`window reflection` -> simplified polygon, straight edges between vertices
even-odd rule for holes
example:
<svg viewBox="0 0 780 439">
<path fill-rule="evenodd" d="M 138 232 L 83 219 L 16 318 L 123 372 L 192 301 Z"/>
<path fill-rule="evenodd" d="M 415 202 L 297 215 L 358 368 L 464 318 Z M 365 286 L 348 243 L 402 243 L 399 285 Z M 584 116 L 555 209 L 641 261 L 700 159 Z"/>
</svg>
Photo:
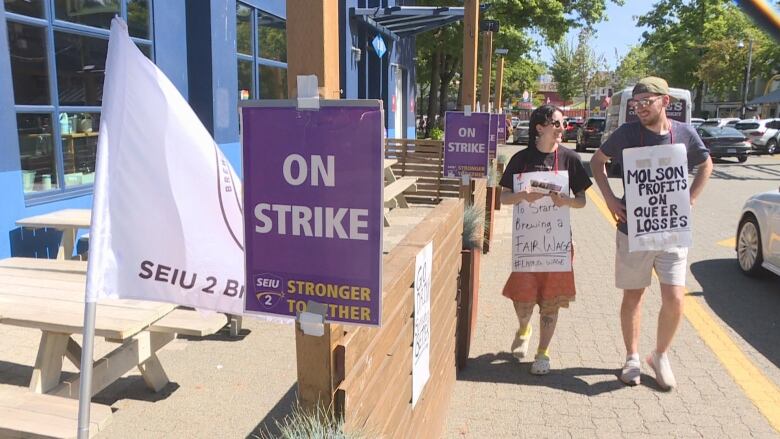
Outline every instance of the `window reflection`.
<svg viewBox="0 0 780 439">
<path fill-rule="evenodd" d="M 54 33 L 56 55 L 57 79 L 60 105 L 101 105 L 105 63 L 107 52 L 108 40 L 64 33 L 58 31 Z"/>
<path fill-rule="evenodd" d="M 236 13 L 236 30 L 237 52 L 249 55 L 253 55 L 252 44 L 251 13 L 252 9 L 247 6 L 237 2 Z"/>
<path fill-rule="evenodd" d="M 55 17 L 58 19 L 80 24 L 102 28 L 109 29 L 111 20 L 115 15 L 120 15 L 120 0 L 55 0 Z"/>
<path fill-rule="evenodd" d="M 43 18 L 44 16 L 43 0 L 5 0 L 5 11 L 34 17 Z"/>
<path fill-rule="evenodd" d="M 151 37 L 150 33 L 149 6 L 148 0 L 128 0 L 127 5 L 127 21 L 129 33 L 132 36 L 147 39 Z"/>
<path fill-rule="evenodd" d="M 17 125 L 24 193 L 49 191 L 58 187 L 57 169 L 52 135 L 51 114 L 19 113 L 17 117 Z"/>
<path fill-rule="evenodd" d="M 46 53 L 46 29 L 8 21 L 8 30 L 9 44 L 15 103 L 19 105 L 43 105 L 50 104 L 49 81 L 49 76 Z"/>
<path fill-rule="evenodd" d="M 286 25 L 285 21 L 277 17 L 258 11 L 257 20 L 257 39 L 260 57 L 283 62 L 287 62 L 286 53 L 287 46 L 286 35 Z"/>
<path fill-rule="evenodd" d="M 260 65 L 259 70 L 260 98 L 265 99 L 287 99 L 287 69 Z"/>
<path fill-rule="evenodd" d="M 238 60 L 238 78 L 239 100 L 246 100 L 254 97 L 253 82 L 252 61 Z"/>
<path fill-rule="evenodd" d="M 94 178 L 98 132 L 100 121 L 100 113 L 60 113 L 60 129 L 62 140 L 64 172 L 64 184 L 68 187 L 94 183 Z M 64 118 L 68 120 L 67 127 L 62 123 Z"/>
</svg>

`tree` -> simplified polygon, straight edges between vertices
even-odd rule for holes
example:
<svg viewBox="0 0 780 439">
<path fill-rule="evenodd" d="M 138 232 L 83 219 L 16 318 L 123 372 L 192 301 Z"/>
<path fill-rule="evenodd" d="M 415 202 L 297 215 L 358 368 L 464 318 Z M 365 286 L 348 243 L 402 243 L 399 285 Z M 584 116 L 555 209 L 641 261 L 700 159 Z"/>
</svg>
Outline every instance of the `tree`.
<svg viewBox="0 0 780 439">
<path fill-rule="evenodd" d="M 615 71 L 614 80 L 615 89 L 618 90 L 635 83 L 642 78 L 650 75 L 651 70 L 649 64 L 647 49 L 639 45 L 631 47 L 629 51 L 623 57 L 619 57 L 618 65 Z"/>
<path fill-rule="evenodd" d="M 777 71 L 780 59 L 780 51 L 730 0 L 661 0 L 655 5 L 656 9 L 639 18 L 638 25 L 647 26 L 652 30 L 645 32 L 642 45 L 647 51 L 651 70 L 666 78 L 672 86 L 695 89 L 695 108 L 700 114 L 705 82 L 710 91 L 720 98 L 733 97 L 743 87 L 747 62 L 747 49 L 737 49 L 737 41 L 753 40 L 753 69 L 750 79 L 760 76 L 767 76 Z"/>
<path fill-rule="evenodd" d="M 598 54 L 590 47 L 591 30 L 587 27 L 580 32 L 578 44 L 574 58 L 574 68 L 579 87 L 585 99 L 585 109 L 586 115 L 588 110 L 588 97 L 590 92 L 593 88 L 600 87 L 606 84 L 609 78 L 606 72 L 607 65 L 604 54 Z"/>
<path fill-rule="evenodd" d="M 524 0 L 493 0 L 481 19 L 490 18 L 500 20 L 500 32 L 493 37 L 493 47 L 504 47 L 510 49 L 505 59 L 504 84 L 505 96 L 518 96 L 525 90 L 531 90 L 539 75 L 543 72 L 544 66 L 534 60 L 539 58 L 539 46 L 528 32 L 533 29 L 547 41 L 554 42 L 560 41 L 569 29 L 581 26 L 590 26 L 604 19 L 607 0 L 547 0 L 531 2 Z M 452 91 L 457 89 L 450 84 L 462 70 L 462 25 L 437 28 L 435 36 L 422 35 L 417 38 L 417 64 L 418 80 L 424 89 L 430 90 L 428 98 L 422 101 L 428 103 L 427 112 L 429 116 L 436 113 L 435 104 L 439 106 L 438 113 L 442 116 Z M 463 1 L 453 0 L 418 0 L 417 5 L 440 6 L 461 6 Z M 434 98 L 429 95 L 437 92 L 436 87 L 430 87 L 435 81 L 434 76 L 438 77 L 438 96 Z M 624 0 L 608 0 L 621 5 Z"/>
<path fill-rule="evenodd" d="M 575 71 L 573 68 L 575 61 L 575 47 L 567 41 L 562 41 L 552 47 L 553 51 L 552 62 L 549 67 L 549 71 L 557 85 L 557 92 L 564 101 L 570 101 L 577 95 L 578 89 L 578 82 L 575 76 Z"/>
</svg>

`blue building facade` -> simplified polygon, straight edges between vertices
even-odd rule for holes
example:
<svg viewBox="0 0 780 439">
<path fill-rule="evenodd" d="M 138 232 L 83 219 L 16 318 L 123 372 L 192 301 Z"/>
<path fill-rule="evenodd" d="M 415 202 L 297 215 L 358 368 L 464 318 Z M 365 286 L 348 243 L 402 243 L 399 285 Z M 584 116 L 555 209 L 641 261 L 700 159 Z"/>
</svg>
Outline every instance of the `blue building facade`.
<svg viewBox="0 0 780 439">
<path fill-rule="evenodd" d="M 24 230 L 14 224 L 19 219 L 63 209 L 91 207 L 104 66 L 111 18 L 117 14 L 128 22 L 129 33 L 141 50 L 171 79 L 240 173 L 238 102 L 243 99 L 275 99 L 287 97 L 287 70 L 286 45 L 286 0 L 6 0 L 0 4 L 0 104 L 0 127 L 6 135 L 0 138 L 0 258 L 12 256 L 55 257 L 60 236 L 55 230 Z M 404 36 L 359 15 L 371 8 L 390 8 L 397 11 L 402 0 L 339 0 L 341 98 L 355 99 L 381 99 L 385 104 L 387 137 L 415 137 L 415 43 L 413 33 Z"/>
</svg>

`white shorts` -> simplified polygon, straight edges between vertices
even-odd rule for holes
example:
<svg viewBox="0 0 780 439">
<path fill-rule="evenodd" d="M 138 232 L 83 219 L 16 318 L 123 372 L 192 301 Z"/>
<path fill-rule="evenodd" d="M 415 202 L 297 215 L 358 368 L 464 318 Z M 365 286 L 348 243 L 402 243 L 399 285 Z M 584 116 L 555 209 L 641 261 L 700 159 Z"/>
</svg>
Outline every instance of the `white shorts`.
<svg viewBox="0 0 780 439">
<path fill-rule="evenodd" d="M 677 248 L 666 251 L 648 251 L 628 252 L 628 236 L 618 230 L 616 236 L 615 283 L 618 289 L 641 289 L 650 286 L 653 268 L 655 270 L 660 282 L 667 285 L 686 286 L 687 260 L 688 248 Z"/>
</svg>

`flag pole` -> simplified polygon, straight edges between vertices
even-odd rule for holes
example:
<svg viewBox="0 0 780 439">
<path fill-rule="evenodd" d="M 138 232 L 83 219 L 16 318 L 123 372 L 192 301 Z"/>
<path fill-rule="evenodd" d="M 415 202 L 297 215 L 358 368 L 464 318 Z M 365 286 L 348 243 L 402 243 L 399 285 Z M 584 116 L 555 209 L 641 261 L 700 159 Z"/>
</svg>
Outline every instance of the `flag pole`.
<svg viewBox="0 0 780 439">
<path fill-rule="evenodd" d="M 77 435 L 78 439 L 89 439 L 90 409 L 92 386 L 93 364 L 93 358 L 96 306 L 95 301 L 87 301 L 85 304 L 84 319 L 84 329 L 82 347 L 79 394 L 78 428 Z"/>
</svg>

